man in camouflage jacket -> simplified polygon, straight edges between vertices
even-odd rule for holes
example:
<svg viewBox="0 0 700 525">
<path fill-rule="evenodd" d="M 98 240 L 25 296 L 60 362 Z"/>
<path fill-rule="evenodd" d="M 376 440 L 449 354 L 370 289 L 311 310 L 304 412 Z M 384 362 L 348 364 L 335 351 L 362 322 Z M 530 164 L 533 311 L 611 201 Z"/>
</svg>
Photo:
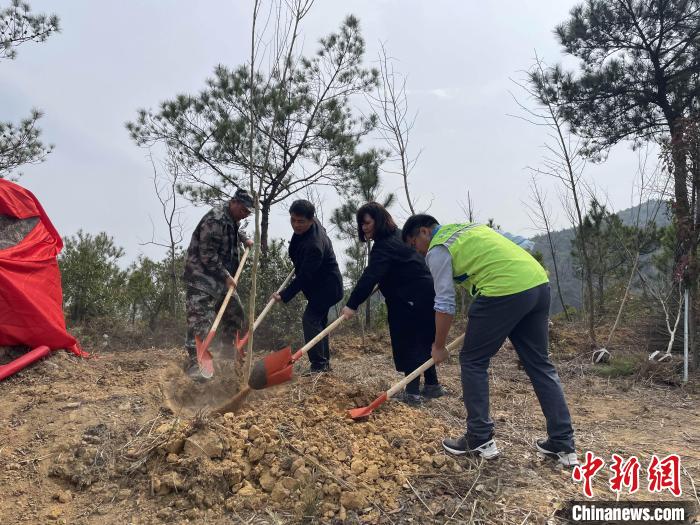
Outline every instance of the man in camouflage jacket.
<svg viewBox="0 0 700 525">
<path fill-rule="evenodd" d="M 239 264 L 239 242 L 250 247 L 253 243 L 240 228 L 240 222 L 250 214 L 254 205 L 251 196 L 244 190 L 239 189 L 231 200 L 222 206 L 214 207 L 202 218 L 193 233 L 187 253 L 183 278 L 186 285 L 186 294 L 187 334 L 185 346 L 189 357 L 186 367 L 188 375 L 195 379 L 203 379 L 197 363 L 195 335 L 204 340 L 212 325 L 229 287 L 233 286 L 233 279 Z M 236 330 L 243 326 L 244 312 L 238 293 L 234 294 L 224 314 L 218 332 L 221 337 L 223 347 L 227 353 L 232 353 Z"/>
</svg>

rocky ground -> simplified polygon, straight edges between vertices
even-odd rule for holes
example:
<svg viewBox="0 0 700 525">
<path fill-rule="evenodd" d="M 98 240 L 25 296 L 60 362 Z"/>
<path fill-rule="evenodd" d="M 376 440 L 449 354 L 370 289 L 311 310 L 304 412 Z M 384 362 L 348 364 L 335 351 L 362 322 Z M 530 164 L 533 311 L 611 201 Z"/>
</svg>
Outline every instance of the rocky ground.
<svg viewBox="0 0 700 525">
<path fill-rule="evenodd" d="M 207 409 L 222 404 L 239 390 L 235 374 L 225 367 L 209 386 L 192 385 L 180 372 L 181 349 L 149 348 L 138 350 L 102 349 L 96 359 L 82 360 L 61 352 L 0 384 L 0 514 L 3 523 L 149 524 L 168 523 L 558 523 L 564 502 L 581 497 L 581 485 L 571 480 L 571 472 L 537 456 L 531 444 L 544 434 L 544 423 L 529 382 L 507 344 L 492 366 L 492 405 L 501 457 L 488 463 L 444 455 L 439 441 L 447 434 L 461 433 L 465 418 L 456 359 L 440 368 L 441 379 L 452 395 L 413 409 L 393 400 L 378 408 L 366 422 L 354 422 L 346 417 L 346 409 L 367 404 L 400 377 L 393 369 L 386 335 L 369 336 L 364 343 L 356 336 L 335 336 L 333 374 L 301 378 L 301 365 L 291 383 L 251 394 L 237 412 L 213 416 Z M 576 335 L 553 335 L 553 347 L 575 423 L 580 451 L 591 450 L 609 462 L 612 453 L 639 457 L 644 471 L 651 455 L 681 455 L 683 500 L 696 500 L 700 477 L 700 392 L 651 379 L 648 372 L 615 378 L 602 377 L 576 349 Z M 615 499 L 607 487 L 608 470 L 596 476 L 594 487 L 596 499 Z M 644 489 L 620 499 L 673 499 L 670 494 L 651 495 Z"/>
</svg>

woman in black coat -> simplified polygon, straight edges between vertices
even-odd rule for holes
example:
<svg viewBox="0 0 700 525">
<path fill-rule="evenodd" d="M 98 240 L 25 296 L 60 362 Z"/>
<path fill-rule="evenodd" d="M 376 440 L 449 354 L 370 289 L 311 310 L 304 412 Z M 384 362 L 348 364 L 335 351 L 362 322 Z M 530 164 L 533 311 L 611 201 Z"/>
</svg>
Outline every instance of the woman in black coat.
<svg viewBox="0 0 700 525">
<path fill-rule="evenodd" d="M 356 215 L 359 241 L 374 241 L 367 266 L 350 296 L 342 314 L 347 320 L 353 316 L 360 305 L 370 296 L 375 285 L 379 283 L 379 289 L 386 300 L 393 356 L 396 369 L 408 375 L 431 357 L 431 347 L 435 334 L 434 293 L 433 280 L 422 256 L 402 242 L 400 232 L 387 210 L 375 201 L 361 206 Z M 419 405 L 423 398 L 436 398 L 445 394 L 444 388 L 439 384 L 436 370 L 434 366 L 424 372 L 424 388 L 420 392 L 420 376 L 408 384 L 402 398 L 411 405 Z"/>
</svg>

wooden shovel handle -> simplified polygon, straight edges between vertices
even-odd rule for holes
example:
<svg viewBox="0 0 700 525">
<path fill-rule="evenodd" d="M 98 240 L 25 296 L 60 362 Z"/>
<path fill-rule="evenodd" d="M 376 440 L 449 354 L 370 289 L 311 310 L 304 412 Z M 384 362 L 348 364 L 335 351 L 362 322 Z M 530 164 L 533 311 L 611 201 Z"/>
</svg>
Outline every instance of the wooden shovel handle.
<svg viewBox="0 0 700 525">
<path fill-rule="evenodd" d="M 255 321 L 253 327 L 253 332 L 257 329 L 259 325 L 272 307 L 275 303 L 275 299 L 270 299 L 270 300 L 265 307 L 258 316 Z M 294 275 L 294 270 L 292 270 L 284 281 L 281 285 L 277 290 L 277 293 L 281 293 L 282 290 L 284 290 L 291 279 Z"/>
<path fill-rule="evenodd" d="M 250 248 L 246 247 L 235 274 L 233 278 L 234 282 L 234 286 L 229 287 L 229 288 L 210 331 L 211 332 L 215 332 L 222 318 L 228 304 L 237 286 L 240 275 L 249 253 Z"/>
<path fill-rule="evenodd" d="M 341 315 L 321 332 L 310 341 L 307 343 L 294 354 L 292 355 L 291 362 L 293 363 L 297 361 L 310 349 L 322 339 L 336 328 L 342 323 L 345 318 Z M 378 283 L 371 292 L 370 296 L 376 292 L 379 288 Z"/>
<path fill-rule="evenodd" d="M 345 319 L 343 316 L 340 316 L 317 335 L 313 339 L 307 343 L 295 353 L 292 355 L 291 362 L 293 363 L 297 361 L 307 352 L 321 340 L 327 335 L 340 325 Z"/>
<path fill-rule="evenodd" d="M 434 364 L 432 356 L 430 359 L 403 379 L 390 388 L 386 393 L 388 398 L 393 397 L 396 393 L 400 391 L 409 383 Z M 449 353 L 462 344 L 465 336 L 462 335 L 450 343 L 446 348 Z"/>
</svg>

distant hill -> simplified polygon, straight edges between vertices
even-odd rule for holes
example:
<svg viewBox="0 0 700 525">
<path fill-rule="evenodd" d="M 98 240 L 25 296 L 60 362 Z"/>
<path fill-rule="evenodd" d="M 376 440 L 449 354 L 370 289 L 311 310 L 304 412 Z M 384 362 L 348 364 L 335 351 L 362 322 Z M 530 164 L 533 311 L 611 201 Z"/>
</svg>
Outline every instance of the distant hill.
<svg viewBox="0 0 700 525">
<path fill-rule="evenodd" d="M 574 259 L 571 254 L 574 235 L 573 227 L 551 233 L 556 255 L 559 272 L 559 278 L 563 297 L 566 304 L 580 309 L 582 299 L 581 282 L 574 273 L 572 264 Z M 616 213 L 624 224 L 631 225 L 635 224 L 639 215 L 639 224 L 644 225 L 652 216 L 656 208 L 660 207 L 655 219 L 658 228 L 666 226 L 670 223 L 670 217 L 665 203 L 658 201 L 649 201 L 645 203 Z M 552 289 L 552 314 L 563 310 L 558 298 L 551 254 L 546 234 L 536 236 L 531 239 L 535 244 L 535 250 L 542 252 L 544 262 L 549 270 Z"/>
</svg>

